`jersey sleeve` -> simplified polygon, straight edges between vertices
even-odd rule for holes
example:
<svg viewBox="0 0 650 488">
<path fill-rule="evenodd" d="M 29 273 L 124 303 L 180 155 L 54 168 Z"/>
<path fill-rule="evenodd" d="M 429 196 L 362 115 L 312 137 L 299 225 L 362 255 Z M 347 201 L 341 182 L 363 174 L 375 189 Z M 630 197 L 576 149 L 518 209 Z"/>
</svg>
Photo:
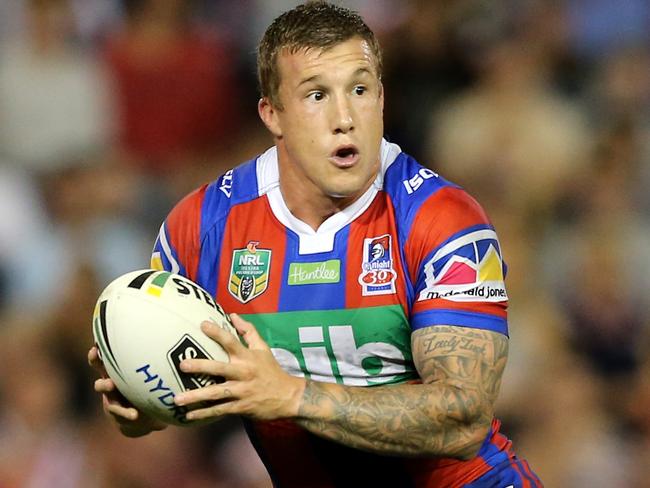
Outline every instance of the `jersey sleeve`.
<svg viewBox="0 0 650 488">
<path fill-rule="evenodd" d="M 504 281 L 506 269 L 497 235 L 481 206 L 462 189 L 447 187 L 430 196 L 419 209 L 404 248 L 405 255 L 415 292 L 411 309 L 411 326 L 414 330 L 430 326 L 445 325 L 468 327 L 490 330 L 507 335 L 507 309 L 508 299 Z"/>
<path fill-rule="evenodd" d="M 178 273 L 196 281 L 200 251 L 201 235 L 201 212 L 207 186 L 204 185 L 182 199 L 171 211 L 161 226 L 159 233 L 155 242 L 151 257 L 151 268 Z"/>
</svg>

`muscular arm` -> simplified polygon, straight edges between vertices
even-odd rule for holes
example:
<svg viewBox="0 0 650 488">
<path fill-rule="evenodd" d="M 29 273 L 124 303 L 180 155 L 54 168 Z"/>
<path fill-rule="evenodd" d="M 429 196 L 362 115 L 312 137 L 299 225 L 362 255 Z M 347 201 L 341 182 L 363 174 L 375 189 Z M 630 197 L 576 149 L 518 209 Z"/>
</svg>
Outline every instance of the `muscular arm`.
<svg viewBox="0 0 650 488">
<path fill-rule="evenodd" d="M 205 333 L 223 346 L 230 356 L 230 363 L 200 359 L 184 360 L 180 367 L 185 372 L 226 377 L 226 382 L 177 394 L 174 399 L 178 406 L 209 402 L 188 413 L 187 419 L 215 418 L 231 414 L 242 415 L 259 420 L 290 418 L 317 435 L 356 448 L 389 455 L 410 456 L 440 456 L 466 459 L 475 456 L 489 429 L 508 350 L 507 338 L 499 333 L 475 329 L 449 326 L 436 326 L 418 330 L 412 334 L 412 350 L 415 363 L 423 383 L 372 387 L 356 387 L 310 381 L 286 374 L 274 357 L 268 345 L 258 334 L 254 325 L 231 313 L 233 323 L 247 346 L 216 325 L 207 322 L 201 327 Z"/>
<path fill-rule="evenodd" d="M 431 455 L 464 458 L 471 458 L 476 454 L 489 429 L 493 414 L 493 406 L 496 399 L 507 358 L 508 342 L 506 337 L 496 332 L 449 326 L 435 326 L 415 331 L 412 336 L 412 348 L 415 364 L 423 383 L 376 387 L 353 387 L 308 381 L 299 410 L 297 423 L 320 436 L 360 449 L 391 455 L 412 456 Z"/>
</svg>

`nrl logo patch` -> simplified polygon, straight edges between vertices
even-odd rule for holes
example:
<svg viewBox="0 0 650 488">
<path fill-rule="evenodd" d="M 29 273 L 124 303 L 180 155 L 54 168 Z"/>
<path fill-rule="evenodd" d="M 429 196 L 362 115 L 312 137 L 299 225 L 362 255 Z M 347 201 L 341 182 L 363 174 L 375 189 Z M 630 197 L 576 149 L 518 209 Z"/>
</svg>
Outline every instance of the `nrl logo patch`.
<svg viewBox="0 0 650 488">
<path fill-rule="evenodd" d="M 244 249 L 235 249 L 233 253 L 228 290 L 239 302 L 246 303 L 260 295 L 267 289 L 272 251 L 267 249 L 257 249 L 258 242 L 254 241 L 250 241 Z"/>
<path fill-rule="evenodd" d="M 397 274 L 393 268 L 392 251 L 392 237 L 388 234 L 377 237 L 369 238 L 364 239 L 362 270 L 358 280 L 362 287 L 362 294 L 365 296 L 389 294 L 395 293 L 395 282 Z"/>
</svg>

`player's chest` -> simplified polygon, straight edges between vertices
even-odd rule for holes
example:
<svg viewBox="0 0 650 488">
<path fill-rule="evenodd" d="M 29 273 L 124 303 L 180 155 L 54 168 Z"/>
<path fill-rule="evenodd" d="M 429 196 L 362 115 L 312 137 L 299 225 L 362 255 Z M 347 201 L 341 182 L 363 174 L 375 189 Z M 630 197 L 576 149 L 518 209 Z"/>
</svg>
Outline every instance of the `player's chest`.
<svg viewBox="0 0 650 488">
<path fill-rule="evenodd" d="M 254 219 L 224 234 L 217 287 L 217 300 L 226 310 L 239 313 L 253 322 L 285 370 L 294 375 L 304 375 L 321 380 L 353 385 L 365 385 L 404 381 L 415 375 L 411 359 L 407 283 L 396 223 L 390 213 L 377 206 L 358 219 L 331 232 L 301 234 L 281 225 L 270 215 L 260 211 Z"/>
<path fill-rule="evenodd" d="M 298 233 L 280 224 L 270 213 L 262 211 L 246 220 L 234 219 L 233 224 L 226 226 L 220 251 L 217 290 L 217 299 L 226 309 L 242 313 L 267 313 L 293 311 L 345 309 L 397 305 L 407 308 L 407 277 L 396 224 L 391 214 L 379 208 L 370 208 L 368 214 L 340 228 L 322 232 Z"/>
</svg>

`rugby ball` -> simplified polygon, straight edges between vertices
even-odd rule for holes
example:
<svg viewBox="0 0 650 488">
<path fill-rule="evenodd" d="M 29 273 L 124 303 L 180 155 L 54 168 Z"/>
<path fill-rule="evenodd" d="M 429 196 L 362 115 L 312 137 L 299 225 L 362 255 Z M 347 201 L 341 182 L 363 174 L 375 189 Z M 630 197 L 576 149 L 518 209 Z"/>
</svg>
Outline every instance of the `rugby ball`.
<svg viewBox="0 0 650 488">
<path fill-rule="evenodd" d="M 139 410 L 168 424 L 185 425 L 197 423 L 185 419 L 189 408 L 176 406 L 172 398 L 180 392 L 203 387 L 224 381 L 220 377 L 184 373 L 180 369 L 180 362 L 185 359 L 198 358 L 229 362 L 228 355 L 219 344 L 200 331 L 201 322 L 209 320 L 237 336 L 228 316 L 208 292 L 189 279 L 171 272 L 144 269 L 124 274 L 110 283 L 99 296 L 94 310 L 92 328 L 99 355 L 109 376 L 115 383 L 119 391 Z"/>
</svg>

